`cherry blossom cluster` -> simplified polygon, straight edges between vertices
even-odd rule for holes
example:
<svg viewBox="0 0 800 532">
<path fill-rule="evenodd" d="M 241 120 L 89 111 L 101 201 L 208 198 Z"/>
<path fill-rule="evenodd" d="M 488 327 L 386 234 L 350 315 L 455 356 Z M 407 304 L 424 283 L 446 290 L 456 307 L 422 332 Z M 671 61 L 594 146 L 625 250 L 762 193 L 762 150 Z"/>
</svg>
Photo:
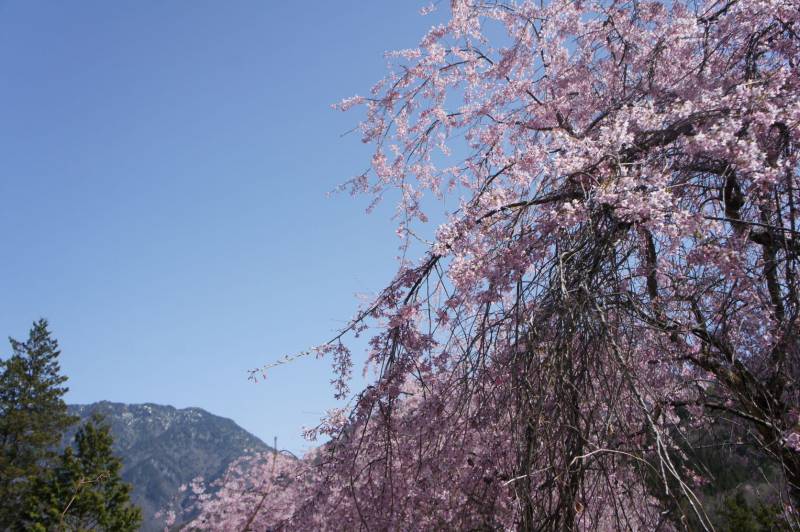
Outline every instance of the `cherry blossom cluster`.
<svg viewBox="0 0 800 532">
<path fill-rule="evenodd" d="M 375 382 L 356 396 L 351 411 L 336 411 L 316 432 L 330 438 L 308 459 L 286 464 L 292 481 L 282 490 L 275 474 L 259 466 L 240 472 L 252 486 L 261 479 L 272 487 L 262 504 L 264 490 L 238 486 L 221 507 L 206 501 L 204 510 L 231 524 L 255 512 L 263 527 L 278 529 L 506 529 L 661 530 L 712 527 L 697 490 L 709 480 L 688 447 L 707 426 L 724 418 L 746 427 L 746 438 L 776 465 L 789 516 L 796 516 L 800 500 L 800 355 L 798 258 L 800 251 L 800 11 L 795 0 L 643 1 L 589 0 L 509 1 L 451 0 L 449 21 L 432 27 L 416 47 L 389 54 L 390 72 L 365 95 L 343 100 L 339 109 L 364 109 L 361 136 L 375 147 L 370 169 L 344 186 L 378 200 L 395 197 L 403 238 L 425 233 L 431 219 L 443 219 L 427 252 L 417 263 L 403 263 L 395 279 L 321 353 L 333 356 L 336 396 L 346 397 L 351 365 L 345 334 L 372 331 L 368 364 L 379 372 Z M 428 195 L 458 207 L 443 213 L 426 213 Z"/>
</svg>

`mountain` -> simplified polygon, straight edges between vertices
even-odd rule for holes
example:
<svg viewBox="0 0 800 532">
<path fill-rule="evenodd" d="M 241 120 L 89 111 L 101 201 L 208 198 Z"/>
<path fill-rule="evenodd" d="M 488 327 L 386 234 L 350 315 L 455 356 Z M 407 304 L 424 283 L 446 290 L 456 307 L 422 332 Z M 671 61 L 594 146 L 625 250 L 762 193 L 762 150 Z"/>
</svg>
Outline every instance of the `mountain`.
<svg viewBox="0 0 800 532">
<path fill-rule="evenodd" d="M 179 494 L 179 486 L 201 475 L 208 483 L 220 477 L 230 462 L 247 452 L 271 450 L 266 444 L 240 427 L 232 420 L 214 415 L 198 408 L 177 409 L 171 406 L 152 404 L 126 404 L 103 401 L 86 405 L 69 405 L 70 414 L 78 416 L 84 421 L 95 412 L 102 414 L 110 425 L 114 441 L 114 451 L 123 461 L 122 478 L 133 485 L 132 501 L 143 509 L 144 520 L 142 530 L 147 531 L 163 530 L 163 521 L 155 519 L 155 513 L 169 503 L 173 497 L 177 497 L 179 508 L 187 494 Z M 65 443 L 72 443 L 78 424 L 65 435 Z"/>
</svg>

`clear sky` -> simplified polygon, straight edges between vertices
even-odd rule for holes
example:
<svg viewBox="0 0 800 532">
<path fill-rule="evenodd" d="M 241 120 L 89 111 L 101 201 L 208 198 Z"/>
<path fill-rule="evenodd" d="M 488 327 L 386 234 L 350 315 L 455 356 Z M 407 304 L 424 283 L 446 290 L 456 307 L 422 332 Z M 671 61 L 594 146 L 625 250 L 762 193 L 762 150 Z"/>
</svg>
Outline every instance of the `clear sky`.
<svg viewBox="0 0 800 532">
<path fill-rule="evenodd" d="M 332 111 L 329 104 L 356 93 L 364 94 L 384 74 L 385 50 L 414 46 L 434 20 L 418 15 L 421 4 L 412 0 L 224 1 L 48 2 L 19 0 L 0 3 L 0 236 L 4 259 L 0 263 L 0 335 L 24 338 L 32 321 L 45 316 L 62 348 L 62 370 L 69 378 L 68 402 L 84 403 L 102 400 L 196 406 L 232 419 L 270 444 L 276 435 L 280 447 L 298 452 L 307 447 L 298 433 L 333 405 L 328 361 L 305 360 L 274 370 L 266 382 L 249 383 L 247 370 L 326 340 L 357 309 L 357 293 L 376 293 L 395 272 L 397 244 L 389 205 L 366 216 L 367 198 L 327 197 L 326 192 L 368 166 L 369 152 L 357 135 L 340 136 L 358 122 L 359 114 Z"/>
</svg>

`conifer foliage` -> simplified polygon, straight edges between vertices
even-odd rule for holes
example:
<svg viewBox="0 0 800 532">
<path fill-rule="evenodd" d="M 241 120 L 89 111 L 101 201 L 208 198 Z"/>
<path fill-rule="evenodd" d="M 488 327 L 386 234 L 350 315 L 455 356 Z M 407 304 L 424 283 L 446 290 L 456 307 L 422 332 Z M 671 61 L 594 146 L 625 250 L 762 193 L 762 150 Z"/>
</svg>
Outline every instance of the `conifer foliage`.
<svg viewBox="0 0 800 532">
<path fill-rule="evenodd" d="M 11 339 L 12 355 L 0 364 L 0 530 L 96 530 L 121 531 L 136 530 L 141 520 L 140 511 L 129 503 L 130 486 L 122 482 L 120 477 L 121 461 L 112 454 L 112 439 L 108 427 L 95 417 L 80 428 L 75 437 L 75 449 L 68 447 L 59 456 L 58 451 L 66 429 L 77 422 L 77 418 L 69 415 L 63 398 L 68 389 L 63 385 L 68 378 L 60 373 L 58 342 L 51 336 L 46 319 L 34 323 L 27 340 L 23 342 Z"/>
<path fill-rule="evenodd" d="M 132 487 L 120 479 L 122 461 L 112 453 L 113 438 L 110 433 L 110 428 L 99 415 L 95 415 L 80 428 L 76 434 L 73 447 L 67 447 L 61 455 L 56 466 L 36 482 L 28 501 L 25 520 L 34 524 L 33 530 L 103 530 L 124 532 L 137 530 L 142 518 L 140 510 L 130 504 L 129 497 Z"/>
<path fill-rule="evenodd" d="M 41 319 L 34 323 L 26 341 L 10 340 L 12 355 L 7 359 L 0 362 L 0 456 L 0 530 L 20 522 L 22 503 L 33 484 L 55 460 L 57 449 L 64 431 L 77 420 L 68 414 L 63 396 L 69 389 L 63 385 L 68 378 L 60 373 L 58 343 L 49 333 L 47 320 Z"/>
</svg>

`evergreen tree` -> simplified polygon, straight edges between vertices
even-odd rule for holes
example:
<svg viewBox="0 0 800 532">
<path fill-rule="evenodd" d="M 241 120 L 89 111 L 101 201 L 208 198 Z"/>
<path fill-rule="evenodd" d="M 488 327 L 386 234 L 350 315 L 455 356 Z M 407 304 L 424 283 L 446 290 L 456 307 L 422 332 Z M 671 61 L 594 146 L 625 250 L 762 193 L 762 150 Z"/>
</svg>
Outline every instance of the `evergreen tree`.
<svg viewBox="0 0 800 532">
<path fill-rule="evenodd" d="M 22 342 L 9 338 L 13 354 L 9 358 L 0 362 L 0 529 L 15 527 L 20 523 L 22 502 L 26 499 L 36 479 L 41 477 L 57 455 L 56 450 L 64 432 L 76 419 L 68 414 L 63 398 L 68 389 L 63 386 L 67 378 L 60 374 L 58 342 L 51 337 L 46 320 L 41 319 L 33 324 L 26 342 Z"/>
<path fill-rule="evenodd" d="M 747 500 L 742 491 L 737 491 L 735 495 L 726 497 L 719 513 L 720 520 L 716 525 L 717 529 L 726 532 L 778 532 L 791 530 L 791 526 L 784 517 L 779 505 L 756 501 L 752 506 Z"/>
<path fill-rule="evenodd" d="M 101 416 L 95 415 L 79 429 L 75 437 L 74 446 L 65 449 L 56 467 L 44 478 L 39 480 L 31 492 L 25 513 L 25 522 L 34 523 L 33 530 L 67 530 L 71 531 L 100 530 L 125 532 L 137 530 L 142 520 L 141 510 L 130 503 L 131 486 L 121 480 L 120 473 L 122 461 L 112 453 L 113 439 L 108 425 L 103 422 Z"/>
</svg>

